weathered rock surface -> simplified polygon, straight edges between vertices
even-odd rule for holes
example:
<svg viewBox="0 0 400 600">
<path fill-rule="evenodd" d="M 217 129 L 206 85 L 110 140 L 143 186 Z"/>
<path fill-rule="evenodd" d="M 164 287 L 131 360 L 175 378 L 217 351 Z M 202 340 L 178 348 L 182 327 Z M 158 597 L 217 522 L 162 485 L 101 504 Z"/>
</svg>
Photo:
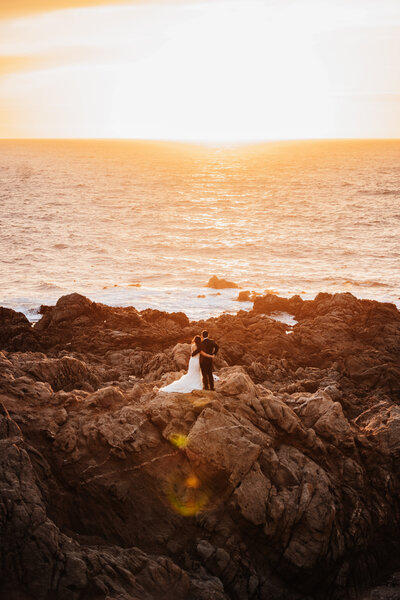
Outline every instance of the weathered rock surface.
<svg viewBox="0 0 400 600">
<path fill-rule="evenodd" d="M 400 573 L 396 572 L 390 576 L 388 580 L 382 585 L 380 585 L 371 590 L 368 594 L 364 596 L 362 600 L 398 600 L 400 597 Z"/>
<path fill-rule="evenodd" d="M 34 328 L 15 311 L 0 310 L 0 597 L 15 600 L 149 600 L 157 598 L 191 600 L 294 600 L 395 597 L 397 582 L 371 589 L 389 565 L 398 570 L 400 503 L 400 313 L 392 305 L 356 299 L 349 294 L 320 294 L 312 301 L 265 296 L 254 300 L 254 310 L 193 323 L 184 314 L 111 308 L 74 294 L 60 298 L 55 307 L 42 307 L 43 317 Z M 190 339 L 205 326 L 222 347 L 215 366 L 219 376 L 215 393 L 167 394 L 158 389 L 185 372 L 190 353 Z M 268 314 L 289 311 L 299 323 L 292 327 L 271 319 Z"/>
</svg>

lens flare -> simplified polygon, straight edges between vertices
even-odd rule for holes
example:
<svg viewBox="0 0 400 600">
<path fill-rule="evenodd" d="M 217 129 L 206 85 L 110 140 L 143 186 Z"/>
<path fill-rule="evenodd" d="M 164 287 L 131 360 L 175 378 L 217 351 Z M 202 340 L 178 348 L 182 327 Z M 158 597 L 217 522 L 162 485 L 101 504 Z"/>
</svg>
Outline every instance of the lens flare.
<svg viewBox="0 0 400 600">
<path fill-rule="evenodd" d="M 188 443 L 188 439 L 186 435 L 184 434 L 177 433 L 173 433 L 168 438 L 170 443 L 174 446 L 178 448 L 184 448 L 186 447 Z"/>
<path fill-rule="evenodd" d="M 193 407 L 197 408 L 201 408 L 211 403 L 209 398 L 202 397 L 199 397 L 191 400 Z"/>
<path fill-rule="evenodd" d="M 185 482 L 188 488 L 198 488 L 200 485 L 200 480 L 194 475 L 190 475 L 186 480 L 186 482 Z"/>
<path fill-rule="evenodd" d="M 179 514 L 183 516 L 193 516 L 202 511 L 209 501 L 209 496 L 199 478 L 194 473 L 186 474 L 174 478 L 170 483 L 167 492 L 167 497 L 173 509 Z"/>
</svg>

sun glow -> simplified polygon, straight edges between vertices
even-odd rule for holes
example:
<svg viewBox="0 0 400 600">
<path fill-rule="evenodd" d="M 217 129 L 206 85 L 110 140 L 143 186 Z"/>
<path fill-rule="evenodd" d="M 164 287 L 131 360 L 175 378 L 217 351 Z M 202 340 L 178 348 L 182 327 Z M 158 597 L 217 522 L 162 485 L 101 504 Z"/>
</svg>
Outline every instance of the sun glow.
<svg viewBox="0 0 400 600">
<path fill-rule="evenodd" d="M 260 0 L 217 0 L 213 2 L 146 3 L 75 8 L 0 22 L 0 137 L 70 137 L 137 138 L 216 141 L 245 141 L 271 139 L 337 137 L 394 137 L 400 134 L 400 84 L 398 67 L 394 59 L 400 52 L 400 11 L 394 0 L 359 0 L 320 2 L 283 0 L 278 4 Z"/>
</svg>

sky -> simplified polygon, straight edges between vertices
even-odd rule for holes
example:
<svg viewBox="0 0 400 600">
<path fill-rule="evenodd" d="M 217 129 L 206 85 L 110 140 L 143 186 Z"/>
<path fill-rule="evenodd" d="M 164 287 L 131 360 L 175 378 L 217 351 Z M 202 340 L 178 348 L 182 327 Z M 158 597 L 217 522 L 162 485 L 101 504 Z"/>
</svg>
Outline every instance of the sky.
<svg viewBox="0 0 400 600">
<path fill-rule="evenodd" d="M 352 138 L 400 138 L 400 0 L 212 0 L 146 1 L 74 0 L 0 0 L 0 138 L 123 138 L 217 142 L 246 142 L 276 139 Z"/>
</svg>

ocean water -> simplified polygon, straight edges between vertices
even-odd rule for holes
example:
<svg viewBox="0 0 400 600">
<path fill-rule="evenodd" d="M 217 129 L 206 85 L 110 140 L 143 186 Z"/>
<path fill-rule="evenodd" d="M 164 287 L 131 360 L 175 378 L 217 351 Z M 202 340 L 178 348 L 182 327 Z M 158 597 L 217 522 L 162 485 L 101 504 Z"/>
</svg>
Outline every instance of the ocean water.
<svg viewBox="0 0 400 600">
<path fill-rule="evenodd" d="M 320 291 L 349 291 L 360 297 L 400 303 L 400 140 L 364 141 L 286 142 L 226 147 L 131 141 L 39 141 L 1 140 L 0 145 L 0 305 L 21 310 L 35 321 L 40 304 L 54 303 L 61 295 L 75 291 L 107 304 L 185 312 L 193 319 L 250 308 L 252 304 L 236 302 L 237 290 L 214 290 L 204 287 L 212 275 L 227 278 L 244 289 L 314 297 Z"/>
</svg>

